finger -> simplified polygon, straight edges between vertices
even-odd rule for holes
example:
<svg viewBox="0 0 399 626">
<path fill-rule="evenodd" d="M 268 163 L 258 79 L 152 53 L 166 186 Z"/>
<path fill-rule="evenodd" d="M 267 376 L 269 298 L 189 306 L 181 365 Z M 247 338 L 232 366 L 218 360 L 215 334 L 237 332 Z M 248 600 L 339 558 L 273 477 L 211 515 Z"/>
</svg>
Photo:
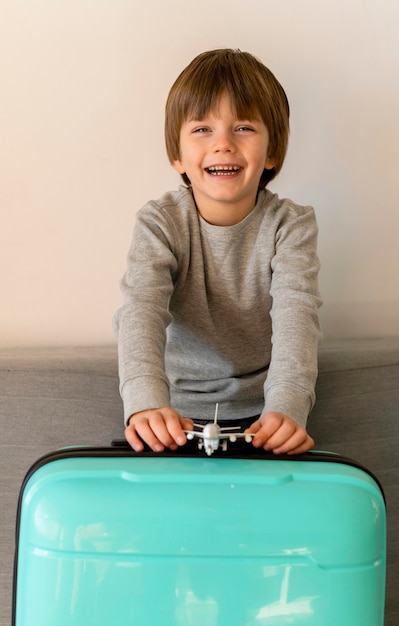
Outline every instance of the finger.
<svg viewBox="0 0 399 626">
<path fill-rule="evenodd" d="M 306 435 L 306 431 L 302 428 L 298 428 L 296 424 L 291 421 L 287 421 L 282 424 L 270 437 L 268 437 L 264 445 L 265 449 L 270 450 L 275 450 L 280 448 L 287 444 L 287 443 L 292 437 L 296 437 L 299 445 L 305 439 Z"/>
<path fill-rule="evenodd" d="M 177 444 L 172 433 L 180 432 L 184 435 L 181 430 L 181 428 L 177 418 L 163 411 L 164 412 L 154 412 L 149 419 L 149 426 L 157 440 L 157 443 L 155 440 L 153 445 L 158 446 L 158 441 L 163 447 L 167 447 L 171 449 L 177 449 Z"/>
<path fill-rule="evenodd" d="M 194 428 L 194 424 L 192 419 L 190 418 L 185 417 L 181 417 L 180 420 L 181 425 L 183 430 L 193 430 Z"/>
<path fill-rule="evenodd" d="M 260 421 L 261 420 L 257 420 L 252 424 L 246 429 L 245 429 L 244 433 L 252 434 L 256 434 L 261 429 L 262 425 Z"/>
<path fill-rule="evenodd" d="M 165 425 L 165 430 L 161 422 L 158 423 L 154 421 L 154 425 L 150 420 L 150 425 L 154 427 L 154 431 L 162 443 L 166 446 L 174 450 L 179 446 L 184 445 L 187 440 L 184 430 L 192 430 L 194 426 L 192 419 L 183 417 L 172 408 L 167 408 L 160 411 L 162 419 Z"/>
<path fill-rule="evenodd" d="M 269 438 L 278 430 L 279 430 L 287 417 L 282 414 L 274 412 L 271 412 L 262 416 L 258 421 L 260 425 L 259 435 L 265 439 L 265 440 Z"/>
<path fill-rule="evenodd" d="M 164 444 L 174 449 L 178 446 L 184 445 L 186 442 L 186 436 L 183 430 L 184 419 L 180 415 L 174 411 L 165 413 L 166 427 L 169 437 L 170 442 Z M 188 426 L 187 430 L 189 430 L 192 424 L 192 420 L 186 420 Z"/>
<path fill-rule="evenodd" d="M 260 420 L 257 420 L 248 428 L 244 431 L 244 434 L 253 434 L 252 440 L 252 444 L 257 448 L 263 446 L 267 439 L 267 436 L 264 436 L 261 431 L 262 427 Z"/>
<path fill-rule="evenodd" d="M 137 452 L 141 452 L 144 448 L 144 446 L 142 441 L 137 435 L 135 427 L 131 424 L 125 429 L 125 437 L 130 446 Z"/>
<path fill-rule="evenodd" d="M 186 435 L 184 431 L 192 431 L 194 428 L 194 424 L 192 419 L 183 417 L 177 414 L 177 419 L 175 420 L 168 421 L 167 424 L 170 433 L 177 445 L 180 446 L 184 445 L 187 441 Z"/>
<path fill-rule="evenodd" d="M 278 454 L 300 454 L 305 452 L 312 448 L 314 444 L 313 439 L 305 432 L 304 437 L 302 432 L 297 432 L 281 446 L 273 449 L 273 453 Z"/>
<path fill-rule="evenodd" d="M 159 418 L 152 416 L 148 418 L 141 418 L 133 422 L 133 425 L 137 434 L 152 450 L 156 452 L 160 452 L 164 450 L 164 444 L 162 440 L 158 437 L 158 433 L 154 432 L 154 422 L 157 423 Z M 158 425 L 158 432 L 160 430 Z"/>
<path fill-rule="evenodd" d="M 259 421 L 260 428 L 253 439 L 253 445 L 256 447 L 266 446 L 265 445 L 284 424 L 284 420 L 282 415 L 277 413 L 270 413 L 262 417 Z"/>
<path fill-rule="evenodd" d="M 310 437 L 308 437 L 308 439 L 300 446 L 292 450 L 287 452 L 288 455 L 296 455 L 305 453 L 313 448 L 315 444 L 314 440 Z"/>
</svg>

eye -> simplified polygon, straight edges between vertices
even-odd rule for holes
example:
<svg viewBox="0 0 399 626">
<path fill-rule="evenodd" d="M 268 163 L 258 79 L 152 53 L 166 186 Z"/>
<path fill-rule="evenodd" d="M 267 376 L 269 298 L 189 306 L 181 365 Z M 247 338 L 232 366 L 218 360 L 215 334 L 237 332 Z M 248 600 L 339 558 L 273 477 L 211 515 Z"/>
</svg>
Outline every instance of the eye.
<svg viewBox="0 0 399 626">
<path fill-rule="evenodd" d="M 252 126 L 244 125 L 239 125 L 241 126 L 237 127 L 237 131 L 242 132 L 255 132 L 255 130 Z"/>
<path fill-rule="evenodd" d="M 205 133 L 210 131 L 209 127 L 203 126 L 199 127 L 197 127 L 192 130 L 193 134 L 194 133 L 200 134 Z"/>
</svg>

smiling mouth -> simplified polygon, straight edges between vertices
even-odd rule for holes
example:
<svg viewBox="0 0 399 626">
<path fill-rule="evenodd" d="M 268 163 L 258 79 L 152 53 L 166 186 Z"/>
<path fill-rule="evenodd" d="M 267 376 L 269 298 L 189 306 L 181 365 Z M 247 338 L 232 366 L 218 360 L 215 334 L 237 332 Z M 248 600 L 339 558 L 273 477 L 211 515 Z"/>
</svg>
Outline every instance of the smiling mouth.
<svg viewBox="0 0 399 626">
<path fill-rule="evenodd" d="M 237 174 L 242 168 L 238 166 L 233 165 L 229 166 L 223 166 L 219 165 L 217 166 L 213 166 L 206 168 L 205 168 L 208 173 L 214 176 L 231 176 Z"/>
</svg>

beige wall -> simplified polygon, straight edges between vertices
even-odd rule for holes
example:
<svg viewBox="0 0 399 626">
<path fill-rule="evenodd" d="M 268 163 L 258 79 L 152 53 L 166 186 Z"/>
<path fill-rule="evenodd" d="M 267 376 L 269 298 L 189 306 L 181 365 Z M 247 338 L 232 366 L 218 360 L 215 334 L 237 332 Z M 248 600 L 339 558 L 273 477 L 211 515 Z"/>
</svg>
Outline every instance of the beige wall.
<svg viewBox="0 0 399 626">
<path fill-rule="evenodd" d="M 0 0 L 0 345 L 89 344 L 114 341 L 111 325 L 112 314 L 121 303 L 118 283 L 124 266 L 136 210 L 147 200 L 180 183 L 167 162 L 163 144 L 163 108 L 168 89 L 178 73 L 198 52 L 215 47 L 238 47 L 256 54 L 275 72 L 287 90 L 292 109 L 292 136 L 286 166 L 272 188 L 298 202 L 315 205 L 320 227 L 321 285 L 325 303 L 322 314 L 325 335 L 375 335 L 399 333 L 399 199 L 398 182 L 399 156 L 399 5 L 396 0 L 228 0 L 194 2 L 187 0 L 55 0 Z"/>
</svg>

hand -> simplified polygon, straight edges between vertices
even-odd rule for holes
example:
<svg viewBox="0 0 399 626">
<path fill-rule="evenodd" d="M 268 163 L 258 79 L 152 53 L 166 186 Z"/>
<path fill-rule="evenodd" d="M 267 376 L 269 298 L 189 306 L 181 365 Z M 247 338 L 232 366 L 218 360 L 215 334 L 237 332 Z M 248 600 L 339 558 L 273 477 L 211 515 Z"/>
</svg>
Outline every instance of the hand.
<svg viewBox="0 0 399 626">
<path fill-rule="evenodd" d="M 262 447 L 266 450 L 271 451 L 275 454 L 283 454 L 294 455 L 303 453 L 314 447 L 314 440 L 310 437 L 305 429 L 299 425 L 296 421 L 284 414 L 276 412 L 270 412 L 252 424 L 246 432 L 251 433 L 255 433 L 252 442 L 255 447 Z"/>
<path fill-rule="evenodd" d="M 130 417 L 128 425 L 125 430 L 125 435 L 126 439 L 132 448 L 137 452 L 141 452 L 144 448 L 143 441 L 155 452 L 162 452 L 166 447 L 172 450 L 176 450 L 180 446 L 186 444 L 186 437 L 183 429 L 188 430 L 193 430 L 193 421 L 189 418 L 184 418 L 171 408 L 162 408 L 142 411 L 134 414 Z"/>
</svg>

